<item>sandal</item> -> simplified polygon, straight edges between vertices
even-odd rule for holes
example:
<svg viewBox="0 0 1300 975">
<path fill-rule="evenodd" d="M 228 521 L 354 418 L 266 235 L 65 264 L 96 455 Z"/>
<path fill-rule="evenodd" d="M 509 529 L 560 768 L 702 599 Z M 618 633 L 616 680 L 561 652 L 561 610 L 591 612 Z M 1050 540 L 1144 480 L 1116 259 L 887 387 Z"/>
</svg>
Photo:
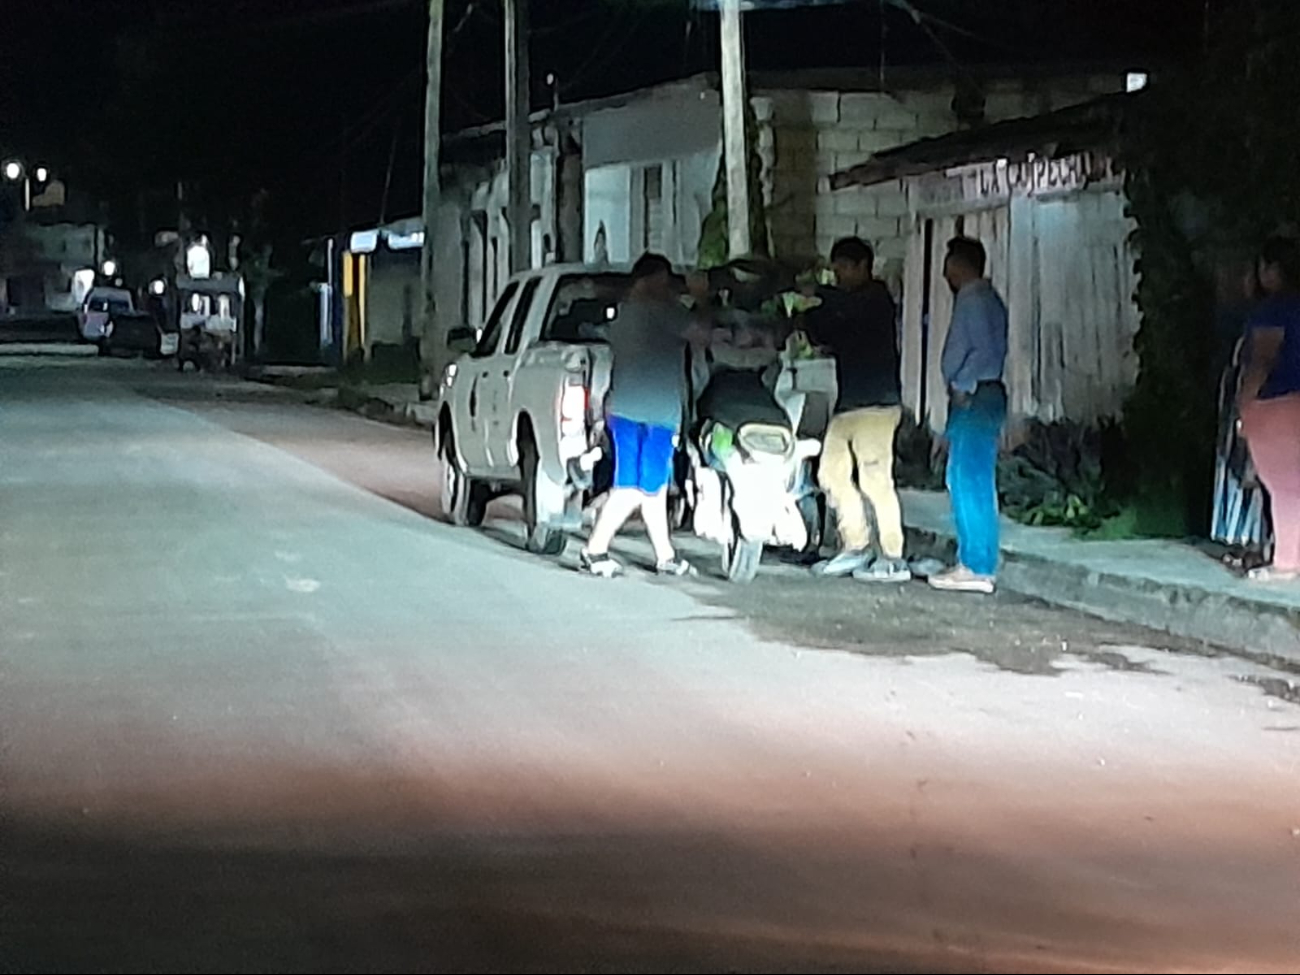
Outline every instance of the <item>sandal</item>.
<svg viewBox="0 0 1300 975">
<path fill-rule="evenodd" d="M 602 554 L 593 554 L 584 549 L 579 555 L 580 571 L 585 574 L 606 579 L 613 578 L 622 574 L 624 570 L 623 565 L 606 553 Z"/>
</svg>

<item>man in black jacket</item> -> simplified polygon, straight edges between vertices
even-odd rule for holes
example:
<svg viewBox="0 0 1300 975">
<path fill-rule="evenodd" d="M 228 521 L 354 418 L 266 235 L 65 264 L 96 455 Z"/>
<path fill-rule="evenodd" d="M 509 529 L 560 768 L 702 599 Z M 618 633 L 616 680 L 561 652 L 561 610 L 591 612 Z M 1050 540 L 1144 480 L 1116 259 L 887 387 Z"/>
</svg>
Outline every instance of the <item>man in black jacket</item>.
<svg viewBox="0 0 1300 975">
<path fill-rule="evenodd" d="M 861 580 L 896 582 L 912 578 L 904 557 L 904 535 L 900 505 L 893 477 L 895 435 L 901 420 L 901 393 L 894 303 L 885 285 L 873 276 L 874 254 L 870 246 L 857 237 L 838 240 L 830 255 L 838 286 L 820 291 L 821 305 L 806 315 L 806 326 L 812 340 L 832 352 L 837 363 L 838 399 L 834 417 L 828 428 L 820 466 L 820 480 L 836 512 L 842 551 L 814 569 L 818 574 L 835 577 L 851 575 Z M 870 562 L 872 536 L 867 504 L 872 510 L 879 537 L 880 558 Z"/>
</svg>

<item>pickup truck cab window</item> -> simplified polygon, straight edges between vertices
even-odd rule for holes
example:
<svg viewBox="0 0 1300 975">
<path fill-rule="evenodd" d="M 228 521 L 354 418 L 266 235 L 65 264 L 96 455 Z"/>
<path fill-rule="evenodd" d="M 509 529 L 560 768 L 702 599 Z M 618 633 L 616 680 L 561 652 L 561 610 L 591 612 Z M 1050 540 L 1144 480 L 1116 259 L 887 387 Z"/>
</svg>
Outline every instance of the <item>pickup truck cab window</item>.
<svg viewBox="0 0 1300 975">
<path fill-rule="evenodd" d="M 475 358 L 482 358 L 490 356 L 496 352 L 505 318 L 505 314 L 510 305 L 518 286 L 516 282 L 511 282 L 506 288 L 498 299 L 488 320 L 485 325 L 479 341 L 475 349 L 471 355 Z"/>
<path fill-rule="evenodd" d="M 513 313 L 510 331 L 503 351 L 508 355 L 518 353 L 525 325 L 529 316 L 534 297 L 541 282 L 541 278 L 535 277 L 527 282 L 524 287 Z"/>
<path fill-rule="evenodd" d="M 603 343 L 607 341 L 609 325 L 617 315 L 617 310 L 630 286 L 630 275 L 615 273 L 575 274 L 566 276 L 558 282 L 547 312 L 541 335 L 542 342 L 579 343 Z"/>
</svg>

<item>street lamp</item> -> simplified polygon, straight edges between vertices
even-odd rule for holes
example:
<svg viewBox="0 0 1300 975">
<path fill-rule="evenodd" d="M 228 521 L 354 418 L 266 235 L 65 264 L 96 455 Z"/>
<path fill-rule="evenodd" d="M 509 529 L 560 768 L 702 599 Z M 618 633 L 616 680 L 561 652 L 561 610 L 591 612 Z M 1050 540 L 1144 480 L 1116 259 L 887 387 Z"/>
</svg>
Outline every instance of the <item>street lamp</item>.
<svg viewBox="0 0 1300 975">
<path fill-rule="evenodd" d="M 40 166 L 35 169 L 35 174 L 37 182 L 43 184 L 47 182 L 49 177 L 48 167 Z"/>
<path fill-rule="evenodd" d="M 31 181 L 27 177 L 24 165 L 17 160 L 9 160 L 4 165 L 3 170 L 5 178 L 12 182 L 23 182 L 24 211 L 31 209 Z"/>
<path fill-rule="evenodd" d="M 118 268 L 117 262 L 111 259 L 103 261 L 102 270 L 105 277 L 113 277 L 116 275 Z"/>
</svg>

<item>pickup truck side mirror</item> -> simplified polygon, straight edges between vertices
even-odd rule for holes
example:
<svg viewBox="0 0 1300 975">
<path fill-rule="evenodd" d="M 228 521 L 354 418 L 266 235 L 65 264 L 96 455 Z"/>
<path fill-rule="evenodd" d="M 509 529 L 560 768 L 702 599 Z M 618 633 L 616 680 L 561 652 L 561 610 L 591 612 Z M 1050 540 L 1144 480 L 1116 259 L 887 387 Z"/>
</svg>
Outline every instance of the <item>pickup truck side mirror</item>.
<svg viewBox="0 0 1300 975">
<path fill-rule="evenodd" d="M 462 352 L 468 352 L 474 349 L 478 341 L 478 331 L 468 327 L 456 327 L 449 331 L 447 337 L 447 347 L 455 351 Z"/>
</svg>

